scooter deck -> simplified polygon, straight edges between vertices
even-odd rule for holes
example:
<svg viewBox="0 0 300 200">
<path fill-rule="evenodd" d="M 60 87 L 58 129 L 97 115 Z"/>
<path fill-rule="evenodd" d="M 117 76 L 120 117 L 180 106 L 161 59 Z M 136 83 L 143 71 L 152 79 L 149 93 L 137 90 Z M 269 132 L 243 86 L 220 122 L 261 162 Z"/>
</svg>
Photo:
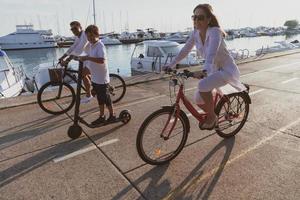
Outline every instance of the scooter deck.
<svg viewBox="0 0 300 200">
<path fill-rule="evenodd" d="M 84 119 L 80 118 L 79 117 L 79 121 L 83 124 L 90 128 L 97 128 L 111 124 L 118 123 L 118 122 L 122 122 L 123 119 L 121 118 L 117 118 L 116 120 L 108 122 L 104 122 L 100 124 L 94 125 L 91 124 L 85 121 Z"/>
</svg>

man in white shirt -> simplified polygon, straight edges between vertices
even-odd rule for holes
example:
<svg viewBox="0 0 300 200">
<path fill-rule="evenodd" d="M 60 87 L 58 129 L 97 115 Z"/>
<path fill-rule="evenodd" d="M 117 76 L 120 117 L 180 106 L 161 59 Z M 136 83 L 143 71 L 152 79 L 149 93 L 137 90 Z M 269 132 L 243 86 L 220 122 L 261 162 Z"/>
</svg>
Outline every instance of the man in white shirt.
<svg viewBox="0 0 300 200">
<path fill-rule="evenodd" d="M 66 65 L 72 60 L 74 56 L 78 56 L 82 54 L 86 45 L 87 45 L 88 41 L 85 33 L 82 29 L 81 25 L 78 21 L 74 21 L 70 23 L 71 30 L 75 37 L 75 39 L 74 43 L 59 60 L 59 61 L 62 65 Z M 90 73 L 89 69 L 84 66 L 82 74 L 83 80 L 84 85 L 86 89 L 86 97 L 81 100 L 81 103 L 88 103 L 93 97 L 91 94 L 91 85 L 89 77 Z M 68 57 L 65 61 L 63 60 L 67 57 Z"/>
</svg>

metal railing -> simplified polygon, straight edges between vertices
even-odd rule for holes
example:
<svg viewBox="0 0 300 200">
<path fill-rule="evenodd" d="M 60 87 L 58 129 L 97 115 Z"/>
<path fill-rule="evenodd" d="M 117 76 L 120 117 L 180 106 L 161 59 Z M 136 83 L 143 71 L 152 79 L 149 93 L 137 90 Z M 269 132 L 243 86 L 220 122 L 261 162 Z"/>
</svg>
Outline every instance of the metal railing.
<svg viewBox="0 0 300 200">
<path fill-rule="evenodd" d="M 250 54 L 249 50 L 247 49 L 241 49 L 237 50 L 233 49 L 234 50 L 230 50 L 231 55 L 232 55 L 235 60 L 241 60 L 249 58 Z"/>
<path fill-rule="evenodd" d="M 152 72 L 159 73 L 160 73 L 162 65 L 161 64 L 161 60 L 162 56 L 160 55 L 156 56 L 155 54 L 153 57 L 153 59 L 151 67 Z M 155 69 L 157 69 L 156 66 L 157 68 L 157 63 L 159 64 L 158 66 L 158 70 Z"/>
<path fill-rule="evenodd" d="M 172 62 L 173 57 L 177 56 L 171 53 L 168 53 L 168 54 L 163 64 L 162 61 L 162 57 L 164 56 L 160 55 L 157 55 L 159 56 L 154 55 L 152 65 L 152 72 L 159 73 L 161 72 L 162 68 L 162 66 L 166 65 L 168 62 L 170 58 L 170 62 Z M 157 64 L 159 64 L 158 66 L 158 70 L 156 70 L 157 68 Z"/>
</svg>

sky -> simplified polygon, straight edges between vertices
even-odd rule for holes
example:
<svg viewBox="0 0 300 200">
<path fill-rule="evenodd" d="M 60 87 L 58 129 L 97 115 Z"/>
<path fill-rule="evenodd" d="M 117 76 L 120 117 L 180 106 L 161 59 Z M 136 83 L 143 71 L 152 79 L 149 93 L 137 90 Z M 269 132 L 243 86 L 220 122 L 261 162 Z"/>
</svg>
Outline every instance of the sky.
<svg viewBox="0 0 300 200">
<path fill-rule="evenodd" d="M 235 28 L 265 26 L 282 26 L 286 20 L 295 19 L 300 20 L 300 0 L 209 0 L 205 1 L 199 0 L 103 0 L 95 0 L 96 22 L 102 33 L 111 32 L 115 31 L 119 33 L 123 31 L 127 28 L 131 31 L 135 31 L 138 28 L 143 29 L 152 27 L 161 32 L 168 32 L 183 31 L 192 26 L 191 16 L 193 9 L 197 4 L 204 3 L 208 3 L 212 5 L 221 25 L 224 29 Z M 0 36 L 8 34 L 15 31 L 15 25 L 20 24 L 33 24 L 36 29 L 52 29 L 53 33 L 68 36 L 72 35 L 69 29 L 69 22 L 75 20 L 79 20 L 84 27 L 93 23 L 93 17 L 92 0 L 0 0 L 0 17 L 1 21 Z"/>
</svg>

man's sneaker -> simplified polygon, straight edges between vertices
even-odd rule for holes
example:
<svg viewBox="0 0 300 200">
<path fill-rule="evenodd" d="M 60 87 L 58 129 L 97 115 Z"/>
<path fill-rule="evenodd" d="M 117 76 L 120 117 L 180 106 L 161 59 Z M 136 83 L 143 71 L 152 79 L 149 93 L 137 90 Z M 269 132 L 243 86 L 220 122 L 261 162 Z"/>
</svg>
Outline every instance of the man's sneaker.
<svg viewBox="0 0 300 200">
<path fill-rule="evenodd" d="M 107 122 L 113 122 L 117 120 L 116 116 L 112 115 L 107 119 Z"/>
<path fill-rule="evenodd" d="M 87 97 L 87 96 L 82 99 L 80 101 L 81 104 L 85 104 L 90 102 L 92 100 L 93 96 Z"/>
<path fill-rule="evenodd" d="M 100 116 L 100 117 L 91 123 L 91 125 L 99 125 L 105 122 L 106 120 L 105 121 L 105 116 Z"/>
</svg>

